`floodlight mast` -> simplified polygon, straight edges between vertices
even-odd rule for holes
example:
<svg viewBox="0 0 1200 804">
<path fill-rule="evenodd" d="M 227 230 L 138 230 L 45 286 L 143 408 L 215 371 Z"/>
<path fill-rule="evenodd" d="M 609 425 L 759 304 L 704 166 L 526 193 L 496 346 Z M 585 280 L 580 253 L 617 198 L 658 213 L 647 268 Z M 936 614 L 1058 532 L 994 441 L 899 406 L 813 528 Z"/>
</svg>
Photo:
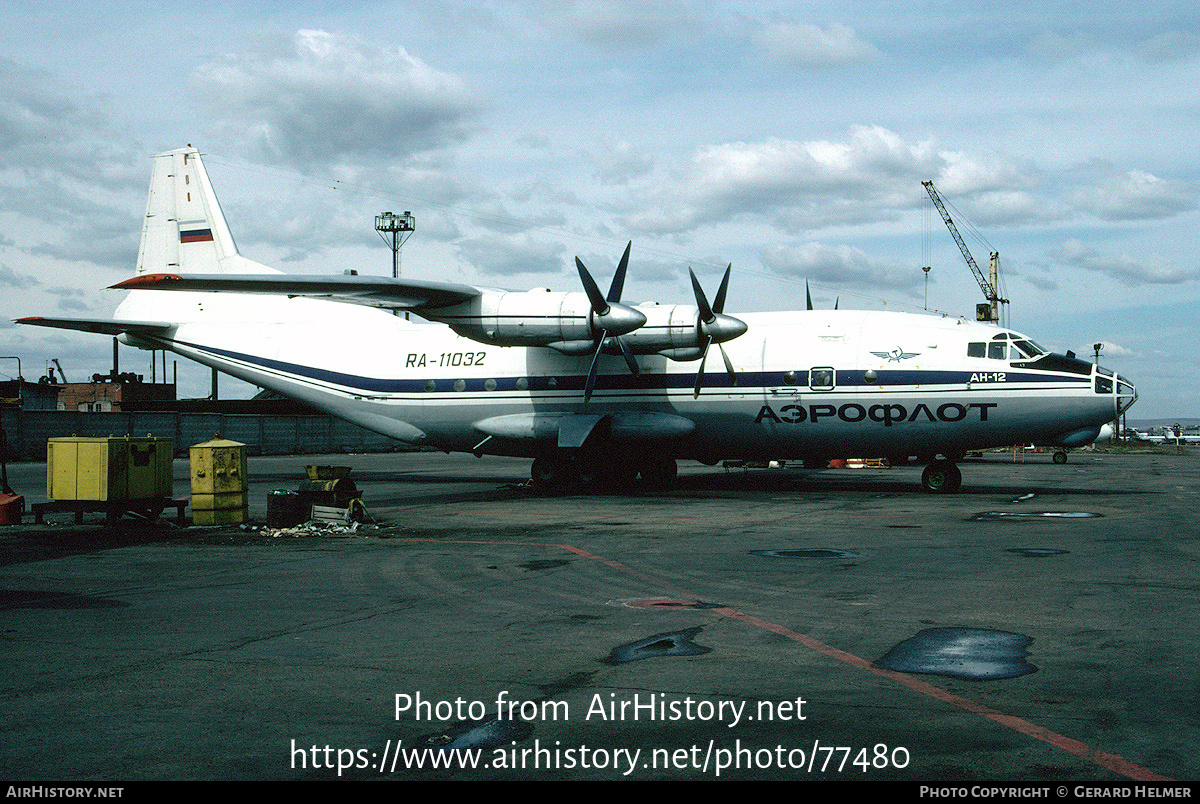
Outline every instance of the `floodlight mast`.
<svg viewBox="0 0 1200 804">
<path fill-rule="evenodd" d="M 400 249 L 403 244 L 411 235 L 415 228 L 415 219 L 410 211 L 405 211 L 400 217 L 389 211 L 375 217 L 375 227 L 384 241 L 391 248 L 393 256 L 393 278 L 400 278 Z"/>
<path fill-rule="evenodd" d="M 405 211 L 400 217 L 389 211 L 375 217 L 375 227 L 384 241 L 391 249 L 393 258 L 392 273 L 394 279 L 398 279 L 400 275 L 400 249 L 403 244 L 411 235 L 415 228 L 415 219 L 409 211 Z M 395 314 L 399 315 L 400 311 L 396 309 Z"/>
</svg>

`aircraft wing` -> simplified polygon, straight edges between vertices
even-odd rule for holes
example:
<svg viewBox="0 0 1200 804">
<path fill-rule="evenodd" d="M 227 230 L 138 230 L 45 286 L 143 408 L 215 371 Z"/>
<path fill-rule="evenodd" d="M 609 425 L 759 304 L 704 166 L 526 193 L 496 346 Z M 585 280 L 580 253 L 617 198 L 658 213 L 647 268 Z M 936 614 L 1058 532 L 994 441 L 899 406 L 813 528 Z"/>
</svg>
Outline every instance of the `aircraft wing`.
<svg viewBox="0 0 1200 804">
<path fill-rule="evenodd" d="M 479 288 L 460 284 L 357 275 L 303 276 L 276 274 L 189 274 L 145 274 L 118 283 L 110 288 L 125 290 L 169 290 L 199 292 L 227 292 L 311 297 L 391 309 L 433 309 L 457 304 L 481 295 Z"/>
<path fill-rule="evenodd" d="M 176 325 L 168 322 L 136 321 L 105 319 L 57 318 L 36 316 L 16 319 L 14 323 L 72 330 L 111 335 L 129 334 L 150 336 L 163 334 Z"/>
</svg>

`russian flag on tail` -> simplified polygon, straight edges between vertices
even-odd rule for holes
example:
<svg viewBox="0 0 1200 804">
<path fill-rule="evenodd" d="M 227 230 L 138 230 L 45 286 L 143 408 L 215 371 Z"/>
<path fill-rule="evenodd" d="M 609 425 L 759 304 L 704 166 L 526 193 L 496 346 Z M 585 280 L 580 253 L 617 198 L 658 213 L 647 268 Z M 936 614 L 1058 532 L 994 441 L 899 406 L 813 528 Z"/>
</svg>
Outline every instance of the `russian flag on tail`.
<svg viewBox="0 0 1200 804">
<path fill-rule="evenodd" d="M 206 242 L 214 240 L 213 234 L 207 220 L 199 220 L 201 221 L 180 222 L 179 228 L 180 243 Z"/>
</svg>

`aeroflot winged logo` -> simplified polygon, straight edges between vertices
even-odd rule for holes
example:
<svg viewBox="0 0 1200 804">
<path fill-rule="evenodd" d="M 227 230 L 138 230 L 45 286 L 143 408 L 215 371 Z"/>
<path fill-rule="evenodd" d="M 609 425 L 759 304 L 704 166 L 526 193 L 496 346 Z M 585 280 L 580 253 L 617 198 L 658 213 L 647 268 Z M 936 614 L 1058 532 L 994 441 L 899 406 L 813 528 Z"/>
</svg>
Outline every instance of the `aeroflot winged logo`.
<svg viewBox="0 0 1200 804">
<path fill-rule="evenodd" d="M 886 359 L 892 362 L 897 362 L 914 357 L 921 353 L 915 353 L 905 352 L 902 348 L 898 347 L 889 352 L 873 351 L 870 353 L 882 359 Z"/>
</svg>

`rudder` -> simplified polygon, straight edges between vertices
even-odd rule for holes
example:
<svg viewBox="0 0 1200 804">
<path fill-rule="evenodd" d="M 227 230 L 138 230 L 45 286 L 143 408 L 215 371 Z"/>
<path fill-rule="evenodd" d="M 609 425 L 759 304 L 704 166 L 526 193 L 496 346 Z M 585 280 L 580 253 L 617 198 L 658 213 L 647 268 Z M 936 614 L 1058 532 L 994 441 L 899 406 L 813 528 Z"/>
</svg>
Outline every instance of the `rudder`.
<svg viewBox="0 0 1200 804">
<path fill-rule="evenodd" d="M 268 270 L 240 257 L 197 150 L 189 147 L 158 154 L 154 160 L 136 272 L 140 273 L 220 273 Z"/>
</svg>

